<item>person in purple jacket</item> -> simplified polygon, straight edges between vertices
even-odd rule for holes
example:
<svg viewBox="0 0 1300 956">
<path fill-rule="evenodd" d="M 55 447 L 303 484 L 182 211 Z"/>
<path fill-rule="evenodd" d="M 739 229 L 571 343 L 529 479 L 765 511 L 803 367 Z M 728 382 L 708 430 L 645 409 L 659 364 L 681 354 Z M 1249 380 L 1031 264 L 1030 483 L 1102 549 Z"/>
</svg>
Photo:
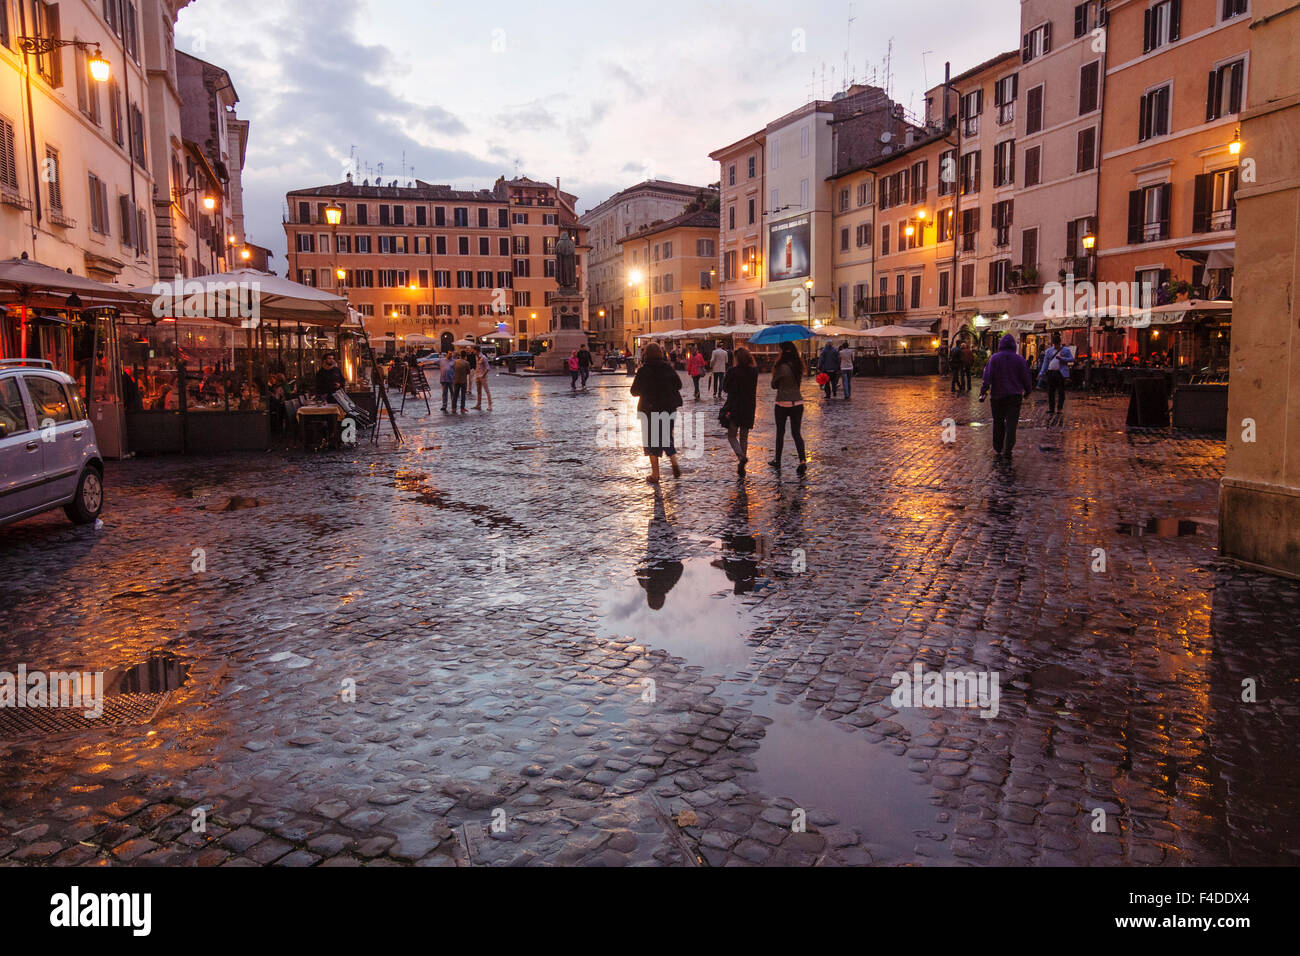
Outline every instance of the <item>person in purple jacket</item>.
<svg viewBox="0 0 1300 956">
<path fill-rule="evenodd" d="M 1018 421 L 1023 399 L 1032 393 L 1033 381 L 1027 361 L 1018 353 L 1015 336 L 1008 333 L 1001 338 L 998 351 L 987 361 L 979 399 L 982 403 L 990 391 L 993 420 L 992 442 L 996 458 L 1010 460 L 1015 444 Z"/>
</svg>

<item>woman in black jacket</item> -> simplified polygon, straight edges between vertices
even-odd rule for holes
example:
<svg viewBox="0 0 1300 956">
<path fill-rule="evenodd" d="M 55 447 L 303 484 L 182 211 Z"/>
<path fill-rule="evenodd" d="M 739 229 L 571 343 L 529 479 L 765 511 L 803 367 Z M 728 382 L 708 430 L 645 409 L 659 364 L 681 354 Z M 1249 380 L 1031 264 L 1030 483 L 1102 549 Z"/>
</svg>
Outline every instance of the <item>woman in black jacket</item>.
<svg viewBox="0 0 1300 956">
<path fill-rule="evenodd" d="M 642 366 L 638 369 L 631 387 L 631 394 L 639 397 L 638 407 L 643 435 L 643 450 L 650 460 L 651 473 L 646 482 L 653 484 L 659 483 L 659 456 L 664 453 L 669 457 L 674 477 L 681 477 L 675 444 L 676 410 L 682 405 L 680 377 L 668 362 L 661 346 L 653 342 L 645 348 Z"/>
<path fill-rule="evenodd" d="M 750 352 L 745 347 L 735 349 L 734 364 L 726 373 L 723 384 L 727 397 L 721 414 L 727 431 L 727 440 L 738 459 L 737 474 L 743 477 L 747 460 L 747 447 L 748 435 L 754 424 L 758 375 L 756 364 Z"/>
</svg>

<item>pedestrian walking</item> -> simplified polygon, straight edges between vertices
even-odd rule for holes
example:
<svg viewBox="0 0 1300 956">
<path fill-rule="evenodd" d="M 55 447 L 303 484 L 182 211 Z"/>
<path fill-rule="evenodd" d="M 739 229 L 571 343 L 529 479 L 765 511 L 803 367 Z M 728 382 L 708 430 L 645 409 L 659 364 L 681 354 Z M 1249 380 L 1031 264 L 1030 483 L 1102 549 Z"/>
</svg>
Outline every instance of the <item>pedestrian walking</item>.
<svg viewBox="0 0 1300 956">
<path fill-rule="evenodd" d="M 1060 332 L 1053 332 L 1051 336 L 1051 346 L 1044 352 L 1039 372 L 1038 385 L 1046 384 L 1050 417 L 1059 412 L 1063 413 L 1066 385 L 1069 379 L 1070 364 L 1075 358 L 1069 346 L 1062 346 Z"/>
<path fill-rule="evenodd" d="M 960 391 L 969 392 L 972 387 L 972 370 L 974 362 L 974 353 L 969 341 L 963 339 L 959 350 L 961 381 Z"/>
<path fill-rule="evenodd" d="M 1007 332 L 1000 341 L 999 348 L 986 364 L 979 399 L 982 403 L 991 392 L 991 405 L 993 416 L 992 442 L 996 458 L 1009 461 L 1016 442 L 1016 433 L 1023 399 L 1032 393 L 1033 383 L 1028 364 L 1018 352 L 1015 336 Z"/>
<path fill-rule="evenodd" d="M 825 384 L 822 386 L 827 400 L 838 394 L 839 373 L 840 367 L 838 354 L 832 343 L 828 341 L 819 354 L 817 362 L 818 374 L 826 376 Z"/>
<path fill-rule="evenodd" d="M 691 352 L 687 362 L 687 368 L 688 374 L 692 379 L 694 386 L 694 400 L 700 400 L 700 381 L 706 371 L 706 362 L 701 352 L 697 349 Z"/>
<path fill-rule="evenodd" d="M 485 393 L 488 401 L 488 411 L 492 409 L 492 399 L 487 379 L 490 372 L 490 364 L 480 348 L 475 347 L 474 351 L 475 369 L 475 380 L 477 392 L 477 402 L 475 408 L 480 410 Z"/>
<path fill-rule="evenodd" d="M 454 393 L 455 371 L 455 363 L 452 352 L 446 351 L 440 361 L 440 383 L 442 387 L 442 400 L 441 411 L 448 412 L 448 402 L 451 401 L 451 411 L 455 412 L 455 397 Z"/>
<path fill-rule="evenodd" d="M 715 343 L 713 350 L 709 358 L 709 366 L 712 373 L 712 396 L 716 399 L 721 398 L 723 381 L 728 365 L 729 354 L 721 345 Z"/>
<path fill-rule="evenodd" d="M 727 431 L 727 439 L 738 460 L 737 467 L 738 476 L 743 477 L 747 461 L 747 447 L 749 431 L 753 428 L 756 409 L 756 394 L 758 379 L 758 370 L 751 354 L 744 346 L 735 350 L 734 363 L 725 375 L 723 386 L 726 393 L 726 400 L 719 414 L 719 421 Z"/>
<path fill-rule="evenodd" d="M 580 382 L 582 390 L 586 390 L 592 363 L 592 358 L 591 354 L 585 345 L 577 351 L 577 356 Z"/>
<path fill-rule="evenodd" d="M 845 401 L 851 398 L 851 382 L 854 372 L 855 351 L 846 339 L 838 351 L 840 377 Z"/>
<path fill-rule="evenodd" d="M 452 411 L 454 412 L 458 403 L 461 412 L 466 412 L 468 381 L 471 369 L 471 365 L 465 356 L 465 352 L 461 352 L 455 360 L 453 367 L 454 372 L 453 379 Z"/>
<path fill-rule="evenodd" d="M 677 410 L 682 405 L 680 377 L 667 360 L 663 349 L 658 343 L 652 342 L 644 348 L 642 365 L 637 371 L 630 389 L 632 395 L 639 398 L 638 409 L 643 435 L 643 452 L 650 458 L 651 473 L 646 479 L 647 483 L 658 484 L 660 480 L 659 460 L 662 454 L 669 457 L 674 478 L 681 476 L 675 445 L 675 433 Z"/>
<path fill-rule="evenodd" d="M 801 475 L 806 472 L 805 444 L 801 434 L 801 424 L 804 410 L 801 388 L 805 367 L 792 342 L 781 342 L 780 353 L 772 372 L 771 387 L 777 391 L 775 404 L 776 440 L 775 458 L 769 462 L 770 466 L 779 469 L 781 465 L 785 427 L 788 421 L 800 461 L 796 471 Z"/>
<path fill-rule="evenodd" d="M 577 349 L 573 349 L 567 363 L 567 367 L 571 377 L 571 391 L 577 392 L 577 384 L 580 372 L 580 368 Z"/>
</svg>

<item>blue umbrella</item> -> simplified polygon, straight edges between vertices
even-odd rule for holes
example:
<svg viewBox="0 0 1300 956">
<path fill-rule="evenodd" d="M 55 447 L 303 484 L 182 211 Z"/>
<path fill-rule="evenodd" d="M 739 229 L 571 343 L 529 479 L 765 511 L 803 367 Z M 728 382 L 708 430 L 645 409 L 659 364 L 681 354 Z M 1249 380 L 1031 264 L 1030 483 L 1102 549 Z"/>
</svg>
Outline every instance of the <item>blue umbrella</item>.
<svg viewBox="0 0 1300 956">
<path fill-rule="evenodd" d="M 787 324 L 781 324 L 766 327 L 749 338 L 749 344 L 760 345 L 811 339 L 813 335 L 812 331 L 803 325 Z"/>
</svg>

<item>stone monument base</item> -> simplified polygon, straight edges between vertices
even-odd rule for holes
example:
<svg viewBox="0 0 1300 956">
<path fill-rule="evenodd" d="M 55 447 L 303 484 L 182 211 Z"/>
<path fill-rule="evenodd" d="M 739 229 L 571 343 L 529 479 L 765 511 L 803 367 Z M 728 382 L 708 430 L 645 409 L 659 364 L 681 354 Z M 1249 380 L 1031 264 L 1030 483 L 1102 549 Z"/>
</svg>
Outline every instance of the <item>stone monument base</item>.
<svg viewBox="0 0 1300 956">
<path fill-rule="evenodd" d="M 534 358 L 534 369 L 538 372 L 552 374 L 568 374 L 568 361 L 571 351 L 587 346 L 587 336 L 580 330 L 561 329 L 547 334 L 547 338 L 550 343 L 550 349 Z"/>
</svg>

